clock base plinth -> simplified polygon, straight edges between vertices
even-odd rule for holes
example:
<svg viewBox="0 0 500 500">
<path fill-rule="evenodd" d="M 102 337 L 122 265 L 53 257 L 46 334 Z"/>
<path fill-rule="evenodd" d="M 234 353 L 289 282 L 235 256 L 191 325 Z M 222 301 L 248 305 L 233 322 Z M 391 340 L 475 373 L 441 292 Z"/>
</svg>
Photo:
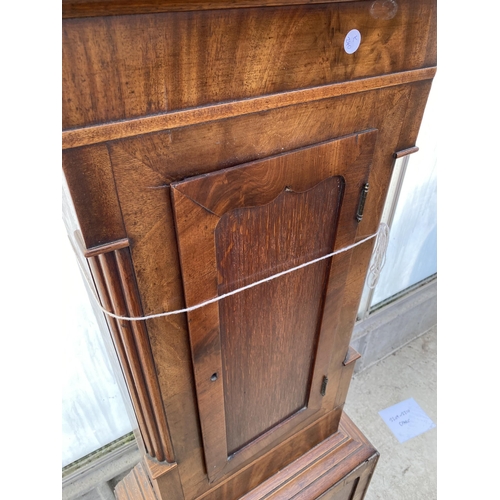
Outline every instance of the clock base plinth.
<svg viewBox="0 0 500 500">
<path fill-rule="evenodd" d="M 311 500 L 315 499 L 328 500 L 361 500 L 364 496 L 378 460 L 379 454 L 371 444 L 344 412 L 340 422 L 339 431 L 241 497 L 240 500 Z M 147 468 L 140 462 L 117 486 L 115 492 L 117 500 L 170 500 L 168 495 L 159 497 L 155 492 L 148 477 Z M 216 486 L 200 498 L 208 500 L 219 497 Z M 237 500 L 228 498 L 223 500 Z"/>
</svg>

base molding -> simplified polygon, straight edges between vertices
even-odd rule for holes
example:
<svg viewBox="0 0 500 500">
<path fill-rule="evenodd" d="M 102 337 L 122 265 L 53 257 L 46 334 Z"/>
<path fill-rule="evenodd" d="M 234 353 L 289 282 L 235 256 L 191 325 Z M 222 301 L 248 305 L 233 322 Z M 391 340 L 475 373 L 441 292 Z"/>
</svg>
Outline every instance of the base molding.
<svg viewBox="0 0 500 500">
<path fill-rule="evenodd" d="M 241 500 L 309 500 L 317 499 L 326 500 L 361 500 L 368 486 L 379 456 L 377 451 L 344 412 L 341 418 L 338 432 L 329 437 L 296 460 L 244 495 L 237 498 Z M 171 496 L 165 490 L 160 493 L 158 488 L 154 488 L 148 473 L 149 469 L 145 463 L 139 463 L 116 487 L 115 494 L 118 500 L 170 500 Z M 228 498 L 224 500 L 238 500 L 235 498 Z"/>
<path fill-rule="evenodd" d="M 115 495 L 117 500 L 157 500 L 157 496 L 150 481 L 149 477 L 146 471 L 146 467 L 141 462 L 136 465 L 124 479 L 118 483 L 115 489 Z"/>
</svg>

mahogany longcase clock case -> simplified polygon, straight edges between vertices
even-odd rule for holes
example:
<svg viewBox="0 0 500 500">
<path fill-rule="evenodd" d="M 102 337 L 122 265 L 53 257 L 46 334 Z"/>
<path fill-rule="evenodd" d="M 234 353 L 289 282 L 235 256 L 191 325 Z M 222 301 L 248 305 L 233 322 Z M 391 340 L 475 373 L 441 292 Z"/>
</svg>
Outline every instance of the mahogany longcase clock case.
<svg viewBox="0 0 500 500">
<path fill-rule="evenodd" d="M 182 500 L 291 499 L 363 499 L 379 454 L 342 411 L 357 354 L 348 346 L 375 239 L 395 158 L 416 151 L 415 142 L 436 65 L 436 6 L 433 0 L 269 1 L 63 0 L 63 168 L 79 224 L 76 238 L 86 259 L 103 308 L 119 316 L 140 317 L 187 308 L 187 312 L 135 321 L 106 317 L 135 412 L 143 459 L 115 489 L 118 499 Z M 345 40 L 354 33 L 359 36 L 357 50 L 351 51 Z"/>
</svg>

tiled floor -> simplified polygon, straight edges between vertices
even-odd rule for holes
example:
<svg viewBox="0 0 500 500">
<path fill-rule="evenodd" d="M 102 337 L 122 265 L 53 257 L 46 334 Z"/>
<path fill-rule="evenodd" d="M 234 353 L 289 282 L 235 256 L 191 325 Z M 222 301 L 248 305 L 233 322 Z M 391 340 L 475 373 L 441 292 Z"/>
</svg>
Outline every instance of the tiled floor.
<svg viewBox="0 0 500 500">
<path fill-rule="evenodd" d="M 437 374 L 437 329 L 433 328 L 420 337 L 381 361 L 359 373 L 352 380 L 345 408 L 346 412 L 381 454 L 365 500 L 435 500 L 437 496 Z M 400 444 L 379 415 L 379 411 L 412 397 L 436 425 L 436 427 Z"/>
</svg>

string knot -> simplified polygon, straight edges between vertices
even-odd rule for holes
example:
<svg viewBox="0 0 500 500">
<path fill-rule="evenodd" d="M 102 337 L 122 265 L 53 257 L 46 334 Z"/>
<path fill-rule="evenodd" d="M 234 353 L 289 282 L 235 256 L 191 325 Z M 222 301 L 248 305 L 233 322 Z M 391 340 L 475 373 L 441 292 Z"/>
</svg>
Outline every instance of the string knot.
<svg viewBox="0 0 500 500">
<path fill-rule="evenodd" d="M 371 262 L 368 273 L 367 282 L 369 288 L 374 289 L 379 280 L 381 272 L 386 262 L 386 255 L 389 242 L 390 231 L 388 225 L 384 223 L 380 223 L 376 238 L 374 249 Z"/>
</svg>

